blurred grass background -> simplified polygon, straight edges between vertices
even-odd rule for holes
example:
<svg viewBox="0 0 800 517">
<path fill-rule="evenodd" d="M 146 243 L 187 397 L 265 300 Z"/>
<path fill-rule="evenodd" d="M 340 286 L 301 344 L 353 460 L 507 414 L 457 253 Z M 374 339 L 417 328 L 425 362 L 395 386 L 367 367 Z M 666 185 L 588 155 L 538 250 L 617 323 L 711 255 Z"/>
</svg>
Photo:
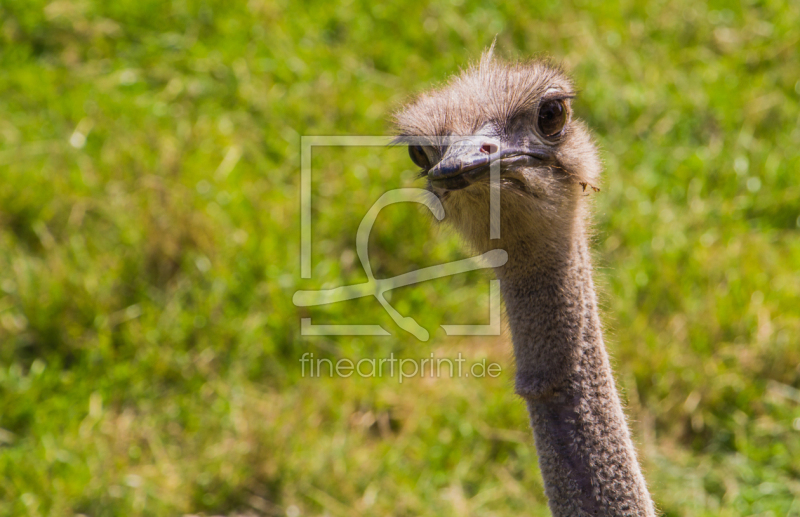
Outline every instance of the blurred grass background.
<svg viewBox="0 0 800 517">
<path fill-rule="evenodd" d="M 425 3 L 154 0 L 82 1 L 0 0 L 0 514 L 7 515 L 496 515 L 548 515 L 524 406 L 513 394 L 509 338 L 461 339 L 444 336 L 438 324 L 486 322 L 487 276 L 476 272 L 394 291 L 392 304 L 433 333 L 425 343 L 398 329 L 373 299 L 300 310 L 290 303 L 293 292 L 366 280 L 354 254 L 356 229 L 367 208 L 388 188 L 416 185 L 404 148 L 319 149 L 314 155 L 313 280 L 299 279 L 299 135 L 380 135 L 389 133 L 389 114 L 413 93 L 443 80 L 475 57 L 497 36 L 499 54 L 515 59 L 547 52 L 572 72 L 581 91 L 575 111 L 595 129 L 607 168 L 597 205 L 596 253 L 609 348 L 653 496 L 666 516 L 800 516 L 800 120 L 800 3 L 771 1 L 713 2 L 480 2 L 473 0 Z M 299 360 L 304 351 L 330 358 L 457 356 L 497 361 L 504 367 L 500 378 L 422 380 L 301 378 Z M 395 205 L 382 212 L 369 244 L 377 276 L 388 276 L 464 256 L 455 237 L 435 229 L 415 207 Z M 300 338 L 300 317 L 319 323 L 378 323 L 394 334 L 384 338 Z"/>
</svg>

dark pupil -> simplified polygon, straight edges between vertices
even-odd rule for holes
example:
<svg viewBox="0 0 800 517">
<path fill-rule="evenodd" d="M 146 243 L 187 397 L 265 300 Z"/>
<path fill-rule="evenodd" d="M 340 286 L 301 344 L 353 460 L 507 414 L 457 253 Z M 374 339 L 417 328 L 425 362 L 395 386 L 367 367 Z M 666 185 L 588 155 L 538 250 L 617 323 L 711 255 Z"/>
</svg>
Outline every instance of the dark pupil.
<svg viewBox="0 0 800 517">
<path fill-rule="evenodd" d="M 548 137 L 553 136 L 560 132 L 564 125 L 566 120 L 566 111 L 561 101 L 548 101 L 540 107 L 538 120 L 539 128 L 543 135 Z"/>
<path fill-rule="evenodd" d="M 426 168 L 430 165 L 426 154 L 421 146 L 417 145 L 409 146 L 409 154 L 413 162 L 418 166 L 422 168 Z"/>
</svg>

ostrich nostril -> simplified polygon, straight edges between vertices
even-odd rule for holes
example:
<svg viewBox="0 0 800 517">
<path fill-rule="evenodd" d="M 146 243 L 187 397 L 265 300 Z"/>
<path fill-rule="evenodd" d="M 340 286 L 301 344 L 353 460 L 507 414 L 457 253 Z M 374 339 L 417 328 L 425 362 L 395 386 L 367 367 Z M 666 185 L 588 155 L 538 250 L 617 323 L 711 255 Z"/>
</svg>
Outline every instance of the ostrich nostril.
<svg viewBox="0 0 800 517">
<path fill-rule="evenodd" d="M 497 152 L 499 148 L 496 144 L 490 142 L 486 142 L 481 146 L 480 151 L 483 153 L 489 154 L 493 154 Z"/>
</svg>

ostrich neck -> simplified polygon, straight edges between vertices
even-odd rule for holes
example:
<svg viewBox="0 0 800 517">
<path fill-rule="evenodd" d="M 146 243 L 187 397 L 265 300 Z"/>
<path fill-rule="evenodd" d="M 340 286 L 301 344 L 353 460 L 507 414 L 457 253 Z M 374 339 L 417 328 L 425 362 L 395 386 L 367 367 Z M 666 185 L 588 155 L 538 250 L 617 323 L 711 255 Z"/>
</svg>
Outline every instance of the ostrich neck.
<svg viewBox="0 0 800 517">
<path fill-rule="evenodd" d="M 555 260 L 551 251 L 525 245 L 509 249 L 510 263 L 498 271 L 513 339 L 517 367 L 516 390 L 526 401 L 532 425 L 547 497 L 554 516 L 654 516 L 654 509 L 637 461 L 612 375 L 602 336 L 585 236 L 579 223 L 572 233 L 573 239 Z"/>
</svg>

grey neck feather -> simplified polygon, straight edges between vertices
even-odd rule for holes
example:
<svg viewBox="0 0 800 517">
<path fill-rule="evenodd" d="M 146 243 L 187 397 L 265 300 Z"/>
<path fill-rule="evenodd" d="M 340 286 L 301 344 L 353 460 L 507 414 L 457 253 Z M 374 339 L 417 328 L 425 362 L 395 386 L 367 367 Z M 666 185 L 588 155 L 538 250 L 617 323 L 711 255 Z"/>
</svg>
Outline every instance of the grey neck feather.
<svg viewBox="0 0 800 517">
<path fill-rule="evenodd" d="M 614 382 L 602 336 L 585 233 L 578 222 L 565 253 L 555 255 L 537 249 L 526 242 L 509 251 L 511 262 L 497 271 L 507 309 L 517 364 L 516 391 L 526 400 L 539 456 L 539 461 L 552 514 L 556 517 L 601 516 L 655 516 L 655 511 L 639 467 Z"/>
</svg>

